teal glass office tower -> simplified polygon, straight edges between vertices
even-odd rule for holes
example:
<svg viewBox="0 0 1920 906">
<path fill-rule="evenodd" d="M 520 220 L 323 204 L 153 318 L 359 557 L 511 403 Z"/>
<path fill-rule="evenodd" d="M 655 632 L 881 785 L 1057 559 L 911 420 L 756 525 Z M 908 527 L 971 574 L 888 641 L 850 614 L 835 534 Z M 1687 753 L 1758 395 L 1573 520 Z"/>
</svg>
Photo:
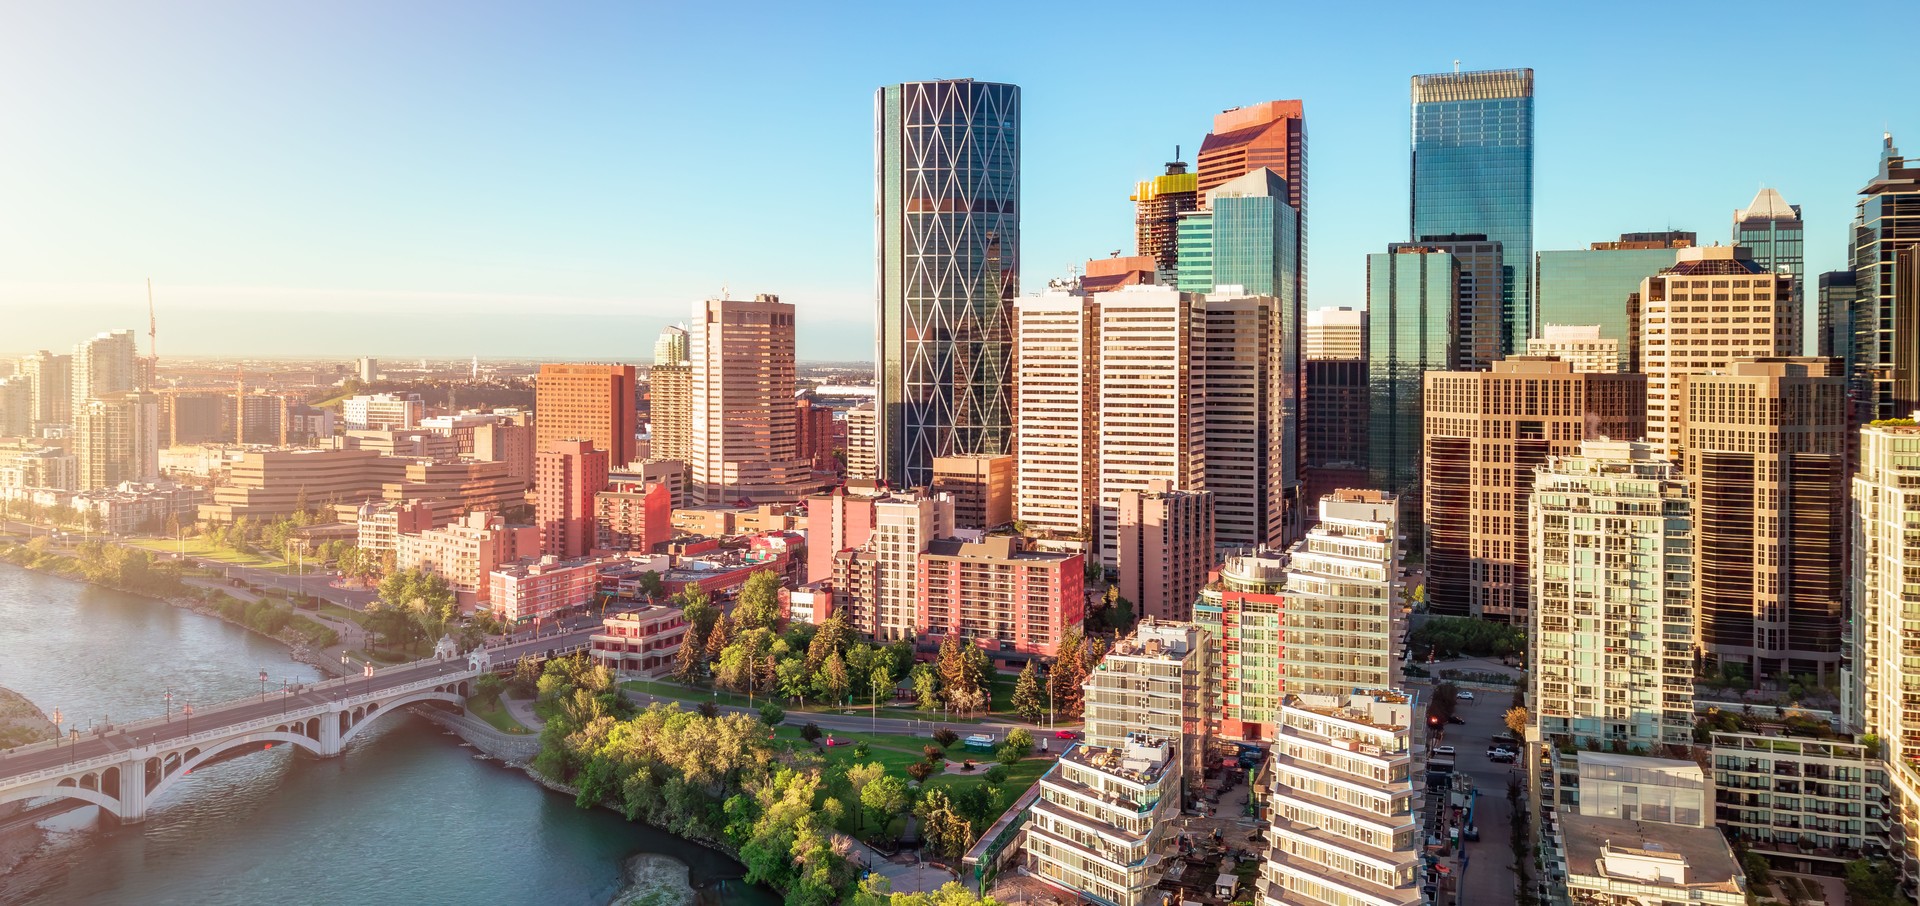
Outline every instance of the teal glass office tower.
<svg viewBox="0 0 1920 906">
<path fill-rule="evenodd" d="M 1398 493 L 1416 492 L 1421 473 L 1424 373 L 1450 369 L 1450 339 L 1456 334 L 1462 270 L 1459 259 L 1449 252 L 1421 244 L 1393 244 L 1387 252 L 1367 256 L 1370 409 L 1369 472 L 1373 487 Z"/>
<path fill-rule="evenodd" d="M 1412 136 L 1410 238 L 1456 234 L 1483 234 L 1503 248 L 1503 355 L 1523 351 L 1535 324 L 1532 320 L 1534 84 L 1532 69 L 1419 74 L 1412 78 Z"/>
<path fill-rule="evenodd" d="M 1004 455 L 1012 449 L 1012 305 L 1019 279 L 1020 93 L 1017 86 L 968 80 L 943 80 L 890 85 L 876 91 L 877 465 L 881 477 L 899 488 L 930 485 L 933 458 L 954 455 Z"/>
<path fill-rule="evenodd" d="M 1644 280 L 1676 264 L 1676 249 L 1694 245 L 1694 234 L 1677 232 L 1657 234 L 1628 234 L 1647 238 L 1594 243 L 1586 250 L 1547 250 L 1537 254 L 1535 307 L 1538 330 L 1548 325 L 1598 325 L 1601 337 L 1618 341 L 1620 371 L 1633 370 L 1638 338 L 1630 319 L 1629 297 L 1638 292 Z"/>
<path fill-rule="evenodd" d="M 1733 243 L 1751 249 L 1755 263 L 1770 271 L 1793 276 L 1794 304 L 1804 323 L 1812 322 L 1805 310 L 1806 284 L 1811 282 L 1804 266 L 1804 225 L 1800 206 L 1787 204 L 1779 193 L 1770 187 L 1758 191 L 1749 207 L 1734 212 L 1731 237 Z"/>
<path fill-rule="evenodd" d="M 1852 393 L 1865 405 L 1860 420 L 1907 418 L 1920 406 L 1920 276 L 1913 268 L 1901 269 L 1902 260 L 1920 260 L 1911 250 L 1920 245 L 1920 160 L 1905 158 L 1886 134 L 1876 176 L 1861 190 L 1852 229 L 1853 299 Z"/>
</svg>

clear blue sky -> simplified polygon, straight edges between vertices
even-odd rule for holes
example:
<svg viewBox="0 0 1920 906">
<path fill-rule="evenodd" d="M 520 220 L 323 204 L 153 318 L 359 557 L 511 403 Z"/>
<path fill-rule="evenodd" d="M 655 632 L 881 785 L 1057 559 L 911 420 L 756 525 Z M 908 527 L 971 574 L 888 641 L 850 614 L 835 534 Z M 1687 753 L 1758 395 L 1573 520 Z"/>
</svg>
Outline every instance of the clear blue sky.
<svg viewBox="0 0 1920 906">
<path fill-rule="evenodd" d="M 953 76 L 1012 82 L 1023 87 L 1023 291 L 1034 291 L 1081 260 L 1132 247 L 1130 189 L 1181 145 L 1189 161 L 1216 110 L 1273 98 L 1304 98 L 1310 139 L 1310 305 L 1364 304 L 1364 254 L 1406 237 L 1408 75 L 1439 70 L 1532 66 L 1537 72 L 1536 248 L 1573 248 L 1629 230 L 1685 228 L 1724 242 L 1732 213 L 1766 183 L 1806 211 L 1811 271 L 1838 268 L 1856 192 L 1872 173 L 1883 128 L 1920 154 L 1920 115 L 1911 99 L 1920 59 L 1870 35 L 1907 17 L 1892 3 L 1594 4 L 1091 4 L 1070 10 L 1043 3 L 134 3 L 12 4 L 0 18 L 0 353 L 67 345 L 102 328 L 145 327 L 144 277 L 156 281 L 165 353 L 517 355 L 580 359 L 648 357 L 654 332 L 711 294 L 773 292 L 800 306 L 802 358 L 869 359 L 872 315 L 872 91 L 882 83 Z"/>
</svg>

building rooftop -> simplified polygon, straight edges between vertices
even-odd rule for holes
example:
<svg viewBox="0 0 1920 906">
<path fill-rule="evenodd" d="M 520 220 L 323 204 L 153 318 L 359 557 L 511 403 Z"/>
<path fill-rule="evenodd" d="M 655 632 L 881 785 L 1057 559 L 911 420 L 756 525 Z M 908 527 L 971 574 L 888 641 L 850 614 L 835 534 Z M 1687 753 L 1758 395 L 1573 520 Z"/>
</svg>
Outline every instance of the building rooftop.
<svg viewBox="0 0 1920 906">
<path fill-rule="evenodd" d="M 933 556 L 966 559 L 1012 560 L 1043 562 L 1055 562 L 1065 560 L 1074 555 L 1067 553 L 1019 549 L 1017 537 L 1008 535 L 993 535 L 976 542 L 960 538 L 943 538 L 929 542 L 925 554 Z"/>
<path fill-rule="evenodd" d="M 1168 765 L 1174 763 L 1172 744 L 1165 738 L 1136 732 L 1130 734 L 1122 747 L 1100 747 L 1083 744 L 1074 746 L 1061 756 L 1062 760 L 1083 765 L 1120 778 L 1144 784 L 1152 784 L 1162 776 Z"/>
<path fill-rule="evenodd" d="M 1720 830 L 1710 827 L 1700 828 L 1562 813 L 1559 826 L 1571 874 L 1643 883 L 1657 883 L 1677 890 L 1704 889 L 1744 894 L 1744 876 Z"/>
</svg>

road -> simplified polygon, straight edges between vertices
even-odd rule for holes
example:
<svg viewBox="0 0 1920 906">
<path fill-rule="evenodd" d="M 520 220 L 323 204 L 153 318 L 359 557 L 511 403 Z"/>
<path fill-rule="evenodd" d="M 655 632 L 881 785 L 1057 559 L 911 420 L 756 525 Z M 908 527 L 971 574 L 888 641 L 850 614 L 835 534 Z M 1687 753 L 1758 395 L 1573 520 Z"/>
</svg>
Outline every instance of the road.
<svg viewBox="0 0 1920 906">
<path fill-rule="evenodd" d="M 1004 739 L 1007 733 L 1016 728 L 1026 729 L 1032 734 L 1037 745 L 1044 741 L 1052 751 L 1058 751 L 1065 742 L 1054 739 L 1055 729 L 1016 723 L 944 723 L 938 720 L 911 719 L 789 711 L 782 723 L 793 726 L 815 723 L 823 730 L 852 733 L 879 733 L 930 737 L 939 726 L 947 726 L 963 736 L 984 732 L 993 734 L 998 739 Z M 633 691 L 625 691 L 626 698 L 644 707 L 650 703 L 675 704 L 688 709 L 700 707 L 700 702 L 659 696 Z M 757 710 L 742 706 L 720 705 L 721 713 L 739 713 L 757 717 Z M 1079 730 L 1078 725 L 1063 725 L 1059 729 Z"/>
<path fill-rule="evenodd" d="M 0 754 L 0 780 L 73 762 L 185 737 L 197 727 L 200 731 L 280 714 L 297 707 L 315 706 L 366 693 L 369 679 L 351 676 L 304 686 L 298 693 L 269 689 L 266 694 L 196 708 L 191 720 L 183 715 L 141 721 L 109 732 L 82 736 L 78 742 L 50 748 L 25 747 Z M 373 678 L 374 688 L 390 688 L 437 676 L 464 673 L 468 666 L 465 657 L 446 661 L 425 661 L 381 671 Z M 590 632 L 578 631 L 562 635 L 548 636 L 492 649 L 494 664 L 510 664 L 522 655 L 542 653 L 548 649 L 584 642 Z"/>
<path fill-rule="evenodd" d="M 1509 776 L 1525 777 L 1516 764 L 1500 764 L 1485 757 L 1492 736 L 1509 732 L 1504 723 L 1504 714 L 1511 704 L 1511 691 L 1475 691 L 1476 701 L 1460 701 L 1456 714 L 1467 722 L 1462 725 L 1449 725 L 1436 743 L 1455 745 L 1457 752 L 1456 772 L 1470 777 L 1479 793 L 1474 822 L 1481 830 L 1481 841 L 1464 844 L 1469 863 L 1464 873 L 1465 887 L 1456 898 L 1457 904 L 1475 904 L 1513 902 L 1515 888 L 1510 823 L 1511 807 L 1506 797 Z"/>
</svg>

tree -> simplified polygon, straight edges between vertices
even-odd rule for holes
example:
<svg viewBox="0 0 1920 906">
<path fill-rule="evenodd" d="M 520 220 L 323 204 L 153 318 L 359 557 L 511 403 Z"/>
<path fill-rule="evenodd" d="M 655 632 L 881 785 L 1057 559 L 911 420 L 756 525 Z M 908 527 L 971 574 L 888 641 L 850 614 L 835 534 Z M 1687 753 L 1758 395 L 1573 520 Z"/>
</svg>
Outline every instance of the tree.
<svg viewBox="0 0 1920 906">
<path fill-rule="evenodd" d="M 1017 679 L 1011 701 L 1012 707 L 1017 714 L 1028 721 L 1038 721 L 1043 711 L 1038 674 L 1035 661 L 1030 658 Z"/>
<path fill-rule="evenodd" d="M 959 813 L 953 800 L 943 790 L 935 788 L 925 792 L 919 806 L 919 814 L 923 821 L 923 839 L 934 854 L 955 860 L 964 854 L 972 842 L 972 828 L 968 820 Z"/>
<path fill-rule="evenodd" d="M 816 722 L 808 722 L 801 727 L 799 734 L 803 740 L 810 742 L 814 742 L 820 739 L 823 734 L 821 729 Z"/>
<path fill-rule="evenodd" d="M 859 795 L 861 804 L 878 818 L 881 829 L 886 830 L 893 818 L 906 809 L 910 794 L 905 781 L 897 775 L 883 774 L 865 784 Z"/>
<path fill-rule="evenodd" d="M 779 620 L 778 593 L 782 585 L 781 577 L 771 569 L 756 571 L 747 580 L 739 592 L 733 611 L 733 617 L 740 627 L 747 629 L 773 627 Z"/>
<path fill-rule="evenodd" d="M 734 633 L 731 619 L 724 615 L 717 615 L 714 619 L 706 638 L 705 652 L 708 660 L 718 659 L 721 655 L 731 644 Z"/>
<path fill-rule="evenodd" d="M 932 735 L 935 741 L 944 748 L 953 745 L 959 738 L 957 733 L 950 728 L 943 726 L 934 731 Z"/>
<path fill-rule="evenodd" d="M 840 613 L 834 613 L 825 621 L 821 623 L 808 643 L 805 660 L 805 666 L 809 675 L 816 673 L 829 655 L 844 652 L 849 641 L 853 636 L 845 616 Z"/>
<path fill-rule="evenodd" d="M 776 670 L 776 683 L 781 694 L 804 704 L 805 700 L 813 691 L 812 677 L 808 675 L 804 660 L 797 657 L 790 657 L 778 662 Z"/>
<path fill-rule="evenodd" d="M 1505 724 L 1513 736 L 1520 738 L 1524 737 L 1526 730 L 1530 724 L 1530 714 L 1526 708 L 1516 706 L 1505 712 L 1504 719 Z"/>
<path fill-rule="evenodd" d="M 844 704 L 850 688 L 850 679 L 845 662 L 837 652 L 827 658 L 820 670 L 815 682 L 815 687 L 822 700 L 837 704 Z"/>
<path fill-rule="evenodd" d="M 1849 902 L 1855 906 L 1894 906 L 1898 901 L 1898 885 L 1893 863 L 1885 861 L 1871 861 L 1864 859 L 1855 859 L 1846 864 L 1844 872 L 1844 882 L 1849 898 Z"/>
<path fill-rule="evenodd" d="M 759 720 L 769 727 L 775 727 L 784 721 L 786 714 L 785 710 L 775 702 L 770 701 L 758 707 Z"/>
<path fill-rule="evenodd" d="M 1035 740 L 1029 731 L 1023 728 L 1014 728 L 1007 736 L 1005 742 L 1006 746 L 1017 750 L 1022 758 L 1031 755 L 1035 747 Z"/>
<path fill-rule="evenodd" d="M 678 682 L 689 685 L 698 678 L 703 660 L 702 655 L 702 647 L 691 642 L 691 629 L 688 639 L 684 639 L 682 644 L 676 652 L 673 678 Z"/>
<path fill-rule="evenodd" d="M 882 698 L 891 699 L 893 691 L 891 671 L 884 666 L 875 666 L 869 676 L 868 682 L 870 703 L 877 707 L 878 701 Z"/>
<path fill-rule="evenodd" d="M 917 761 L 907 766 L 907 772 L 915 781 L 923 783 L 938 769 L 933 763 L 926 761 Z"/>
<path fill-rule="evenodd" d="M 873 782 L 885 775 L 886 771 L 884 765 L 876 762 L 852 765 L 846 768 L 846 779 L 857 804 L 865 805 L 864 790 Z M 864 827 L 864 811 L 857 814 L 857 822 Z"/>
<path fill-rule="evenodd" d="M 1429 722 L 1434 726 L 1444 728 L 1457 709 L 1457 686 L 1449 682 L 1444 682 L 1434 687 L 1428 706 Z"/>
<path fill-rule="evenodd" d="M 883 876 L 874 873 L 863 882 L 848 901 L 848 906 L 1003 906 L 1000 902 L 990 897 L 982 897 L 973 893 L 958 882 L 950 881 L 932 893 L 888 893 L 889 883 Z"/>
<path fill-rule="evenodd" d="M 642 573 L 638 581 L 639 588 L 647 597 L 649 603 L 653 603 L 665 595 L 664 583 L 660 573 L 653 570 L 649 570 Z"/>
<path fill-rule="evenodd" d="M 923 710 L 936 710 L 939 706 L 940 679 L 934 667 L 926 663 L 914 666 L 912 673 L 913 686 L 918 706 Z"/>
</svg>

